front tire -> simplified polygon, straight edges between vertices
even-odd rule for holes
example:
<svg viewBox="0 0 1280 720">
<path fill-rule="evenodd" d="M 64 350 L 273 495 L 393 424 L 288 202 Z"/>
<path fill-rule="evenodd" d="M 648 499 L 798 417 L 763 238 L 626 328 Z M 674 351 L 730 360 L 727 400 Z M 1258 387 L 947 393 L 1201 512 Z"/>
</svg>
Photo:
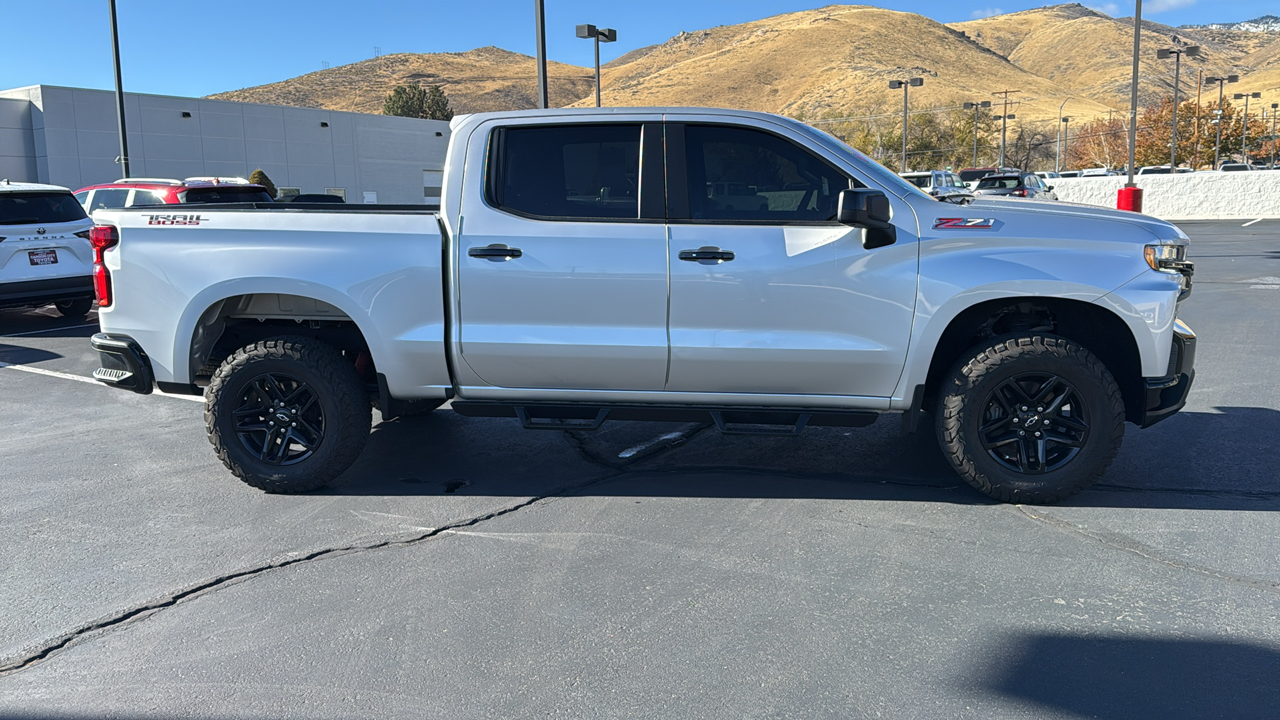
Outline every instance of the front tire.
<svg viewBox="0 0 1280 720">
<path fill-rule="evenodd" d="M 301 337 L 279 337 L 245 346 L 226 359 L 214 374 L 206 393 L 205 423 L 210 442 L 226 467 L 245 483 L 271 493 L 299 493 L 324 487 L 353 464 L 365 445 L 371 428 L 371 413 L 367 393 L 355 369 L 336 349 L 313 339 Z"/>
<path fill-rule="evenodd" d="M 1077 493 L 1096 482 L 1117 455 L 1123 438 L 1125 409 L 1115 378 L 1095 355 L 1065 338 L 1042 334 L 996 338 L 957 363 L 943 384 L 935 421 L 940 443 L 951 465 L 964 480 L 984 494 L 1002 502 L 1042 504 L 1056 502 Z"/>
</svg>

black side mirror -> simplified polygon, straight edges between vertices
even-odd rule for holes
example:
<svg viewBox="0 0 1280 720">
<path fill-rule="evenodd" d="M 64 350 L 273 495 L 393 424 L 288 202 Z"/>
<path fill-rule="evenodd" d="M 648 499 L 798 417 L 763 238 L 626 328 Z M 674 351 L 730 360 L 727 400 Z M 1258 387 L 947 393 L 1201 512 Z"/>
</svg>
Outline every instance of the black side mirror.
<svg viewBox="0 0 1280 720">
<path fill-rule="evenodd" d="M 863 246 L 869 250 L 896 243 L 896 227 L 890 222 L 891 206 L 886 194 L 878 190 L 864 189 L 845 189 L 838 194 L 837 221 L 843 224 L 864 228 Z"/>
<path fill-rule="evenodd" d="M 1053 191 L 1055 187 L 1051 186 L 1045 186 L 1044 190 L 1045 189 L 1047 191 Z"/>
</svg>

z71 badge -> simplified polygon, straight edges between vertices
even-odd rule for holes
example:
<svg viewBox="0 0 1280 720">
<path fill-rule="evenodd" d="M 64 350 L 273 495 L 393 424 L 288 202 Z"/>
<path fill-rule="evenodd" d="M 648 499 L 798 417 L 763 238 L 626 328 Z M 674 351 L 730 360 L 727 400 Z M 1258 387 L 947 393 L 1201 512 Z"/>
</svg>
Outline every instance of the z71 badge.
<svg viewBox="0 0 1280 720">
<path fill-rule="evenodd" d="M 198 225 L 203 221 L 208 221 L 200 215 L 196 214 L 158 214 L 156 215 L 144 215 L 148 220 L 148 225 L 177 226 L 193 226 Z"/>
<path fill-rule="evenodd" d="M 983 218 L 938 218 L 932 229 L 992 229 L 995 223 L 995 219 Z"/>
</svg>

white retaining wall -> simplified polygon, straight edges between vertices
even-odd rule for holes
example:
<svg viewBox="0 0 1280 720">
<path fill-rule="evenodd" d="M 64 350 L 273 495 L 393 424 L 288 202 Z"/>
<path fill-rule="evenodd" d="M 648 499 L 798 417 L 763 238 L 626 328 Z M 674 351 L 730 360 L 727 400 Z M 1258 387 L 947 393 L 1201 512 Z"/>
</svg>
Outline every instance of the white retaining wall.
<svg viewBox="0 0 1280 720">
<path fill-rule="evenodd" d="M 1280 170 L 1234 172 L 1201 172 L 1173 175 L 1147 175 L 1135 177 L 1135 183 L 1144 190 L 1143 213 L 1168 220 L 1183 219 L 1237 219 L 1280 218 Z M 1118 191 L 1126 183 L 1126 176 L 1105 176 L 1085 178 L 1054 178 L 1047 181 L 1061 201 L 1116 208 Z"/>
</svg>

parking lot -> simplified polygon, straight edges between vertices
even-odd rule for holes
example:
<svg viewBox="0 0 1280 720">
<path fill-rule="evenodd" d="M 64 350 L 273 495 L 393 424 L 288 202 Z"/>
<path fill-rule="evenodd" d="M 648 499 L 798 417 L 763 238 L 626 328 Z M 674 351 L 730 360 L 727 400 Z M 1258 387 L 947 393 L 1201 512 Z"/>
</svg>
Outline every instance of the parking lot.
<svg viewBox="0 0 1280 720">
<path fill-rule="evenodd" d="M 361 459 L 332 490 L 297 496 L 266 495 L 235 480 L 207 443 L 199 398 L 133 395 L 93 383 L 95 322 L 75 323 L 48 311 L 0 311 L 0 714 L 0 718 L 65 717 L 797 717 L 1141 718 L 1274 717 L 1280 704 L 1280 332 L 1280 220 L 1186 222 L 1197 284 L 1181 315 L 1199 335 L 1196 383 L 1185 411 L 1145 432 L 1129 426 L 1121 454 L 1099 486 L 1051 508 L 994 504 L 957 479 L 930 438 L 905 437 L 892 415 L 865 429 L 813 428 L 797 439 L 723 436 L 702 426 L 613 423 L 596 433 L 522 432 L 515 421 L 466 419 L 446 412 L 378 424 Z"/>
</svg>

